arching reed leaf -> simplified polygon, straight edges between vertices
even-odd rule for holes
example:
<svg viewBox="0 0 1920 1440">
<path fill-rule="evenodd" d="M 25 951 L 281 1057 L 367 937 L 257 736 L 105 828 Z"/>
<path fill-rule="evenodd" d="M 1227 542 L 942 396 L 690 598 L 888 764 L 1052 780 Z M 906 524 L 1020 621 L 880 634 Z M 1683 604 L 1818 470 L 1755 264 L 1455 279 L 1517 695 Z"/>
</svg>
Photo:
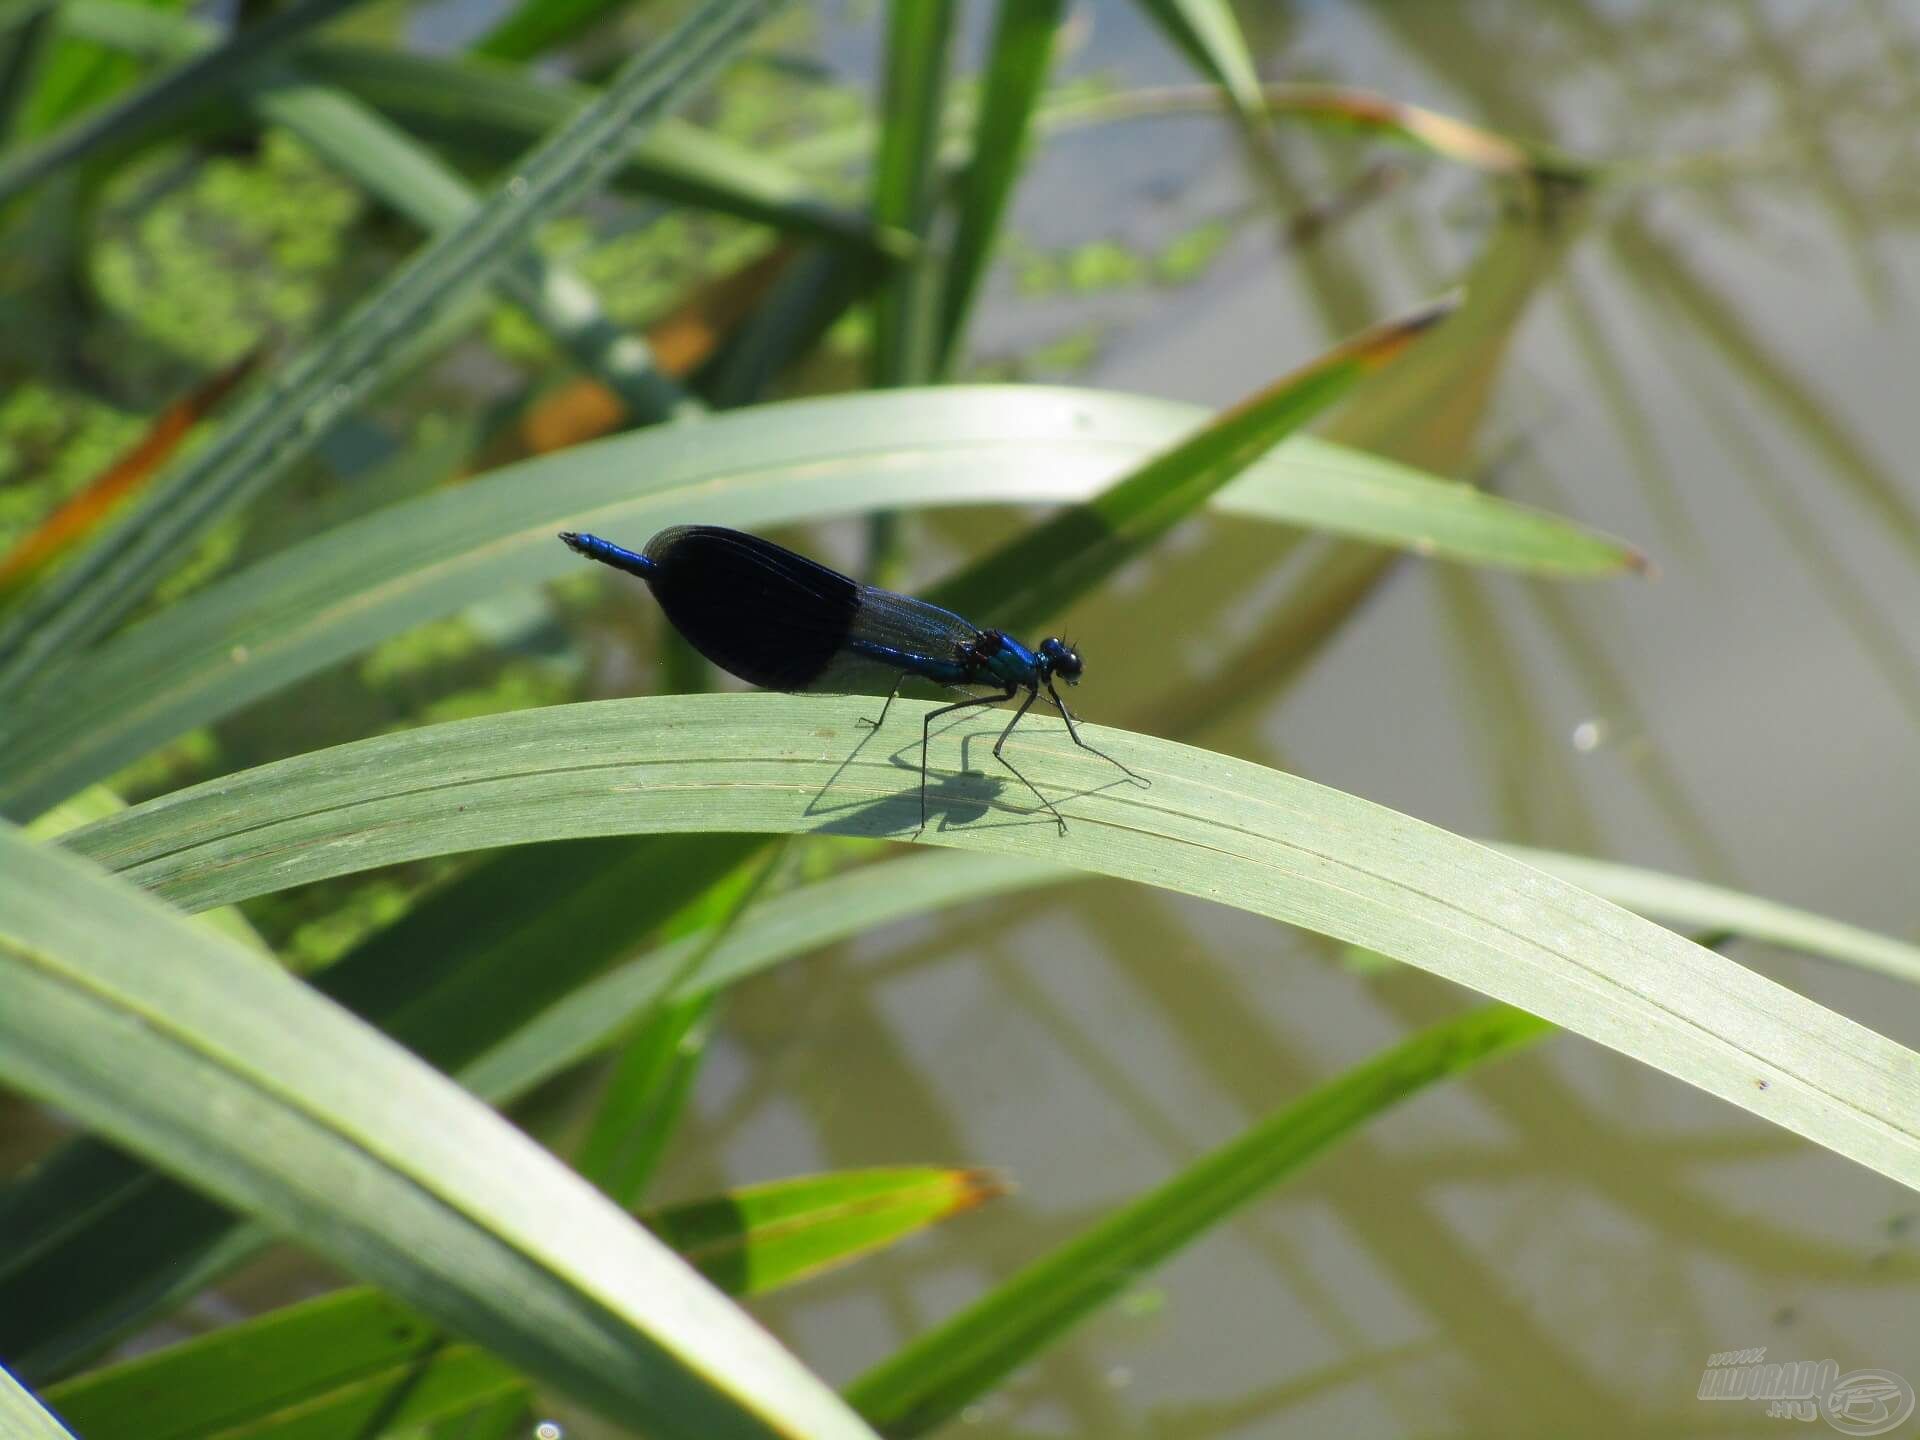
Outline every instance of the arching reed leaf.
<svg viewBox="0 0 1920 1440">
<path fill-rule="evenodd" d="M 937 806 L 927 843 L 1014 853 L 1214 899 L 1395 957 L 1548 1019 L 1729 1101 L 1912 1187 L 1920 1183 L 1920 1056 L 1659 926 L 1506 856 L 1367 802 L 1251 763 L 1132 733 L 1088 728 L 1096 743 L 1154 784 L 1147 790 L 1115 782 L 1110 765 L 1037 727 L 1016 734 L 1010 752 L 1068 815 L 1067 836 L 1000 793 L 1001 779 L 954 776 L 955 758 L 999 731 L 997 719 L 952 726 L 934 747 Z M 862 728 L 870 698 L 757 694 L 682 696 L 576 705 L 444 725 L 316 752 L 149 802 L 71 835 L 71 846 L 191 909 L 418 856 L 566 836 L 673 831 L 828 832 L 908 839 L 918 819 L 918 721 L 927 706 L 907 701 L 884 734 Z"/>
<path fill-rule="evenodd" d="M 1178 403 L 1084 389 L 981 386 L 842 396 L 760 407 L 703 421 L 697 439 L 668 430 L 637 431 L 501 470 L 454 491 L 410 501 L 325 533 L 192 597 L 115 639 L 64 675 L 56 695 L 0 713 L 0 737 L 10 761 L 0 777 L 0 812 L 25 819 L 191 726 L 204 723 L 399 631 L 510 587 L 558 577 L 578 564 L 552 537 L 561 528 L 640 538 L 667 524 L 700 521 L 756 529 L 817 517 L 903 505 L 1082 500 L 1205 421 L 1205 411 Z M 1347 448 L 1296 436 L 1210 499 L 1221 513 L 1335 531 L 1445 557 L 1573 577 L 1616 573 L 1633 562 L 1632 548 L 1540 512 Z"/>
</svg>

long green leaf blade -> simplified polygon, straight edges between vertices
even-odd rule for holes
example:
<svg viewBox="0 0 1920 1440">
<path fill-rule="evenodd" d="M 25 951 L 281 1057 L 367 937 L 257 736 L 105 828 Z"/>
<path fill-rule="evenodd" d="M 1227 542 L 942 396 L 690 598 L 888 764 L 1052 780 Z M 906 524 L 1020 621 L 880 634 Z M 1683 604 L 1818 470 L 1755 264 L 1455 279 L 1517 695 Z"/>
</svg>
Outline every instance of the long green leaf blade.
<svg viewBox="0 0 1920 1440">
<path fill-rule="evenodd" d="M 1713 953 L 1527 865 L 1359 799 L 1236 759 L 1126 732 L 1088 729 L 1096 744 L 1154 783 L 1150 791 L 1116 783 L 1110 765 L 1070 744 L 1061 732 L 1034 727 L 1016 735 L 1010 754 L 1066 811 L 1072 829 L 1062 838 L 993 779 L 944 781 L 928 843 L 1016 853 L 1214 899 L 1389 955 L 1527 1010 L 1684 1080 L 1912 1187 L 1920 1183 L 1920 1056 Z M 576 835 L 684 830 L 813 831 L 905 838 L 916 829 L 919 702 L 896 701 L 899 717 L 885 735 L 861 727 L 870 699 L 750 694 L 670 697 L 569 706 L 428 728 L 310 754 L 165 797 L 76 832 L 68 843 L 179 903 L 198 909 L 289 885 L 429 854 Z M 988 721 L 954 724 L 931 758 L 944 774 L 968 729 L 986 736 Z"/>
<path fill-rule="evenodd" d="M 889 0 L 882 107 L 883 120 L 873 171 L 873 214 L 877 224 L 902 230 L 926 242 L 938 196 L 940 121 L 945 97 L 954 24 L 955 0 Z M 932 378 L 938 318 L 933 259 L 924 251 L 900 267 L 884 282 L 874 304 L 873 376 L 876 386 L 900 386 L 923 383 Z"/>
<path fill-rule="evenodd" d="M 638 539 L 667 524 L 699 521 L 752 529 L 892 505 L 1083 500 L 1204 422 L 1204 410 L 1173 402 L 1069 388 L 985 386 L 838 397 L 764 406 L 703 421 L 697 446 L 671 431 L 639 431 L 492 473 L 454 492 L 423 497 L 322 535 L 204 591 L 115 639 L 63 677 L 56 696 L 0 714 L 0 812 L 26 819 L 161 743 L 404 629 L 511 587 L 556 578 L 579 564 L 552 536 L 564 528 Z M 1331 530 L 1442 556 L 1569 576 L 1614 574 L 1633 562 L 1632 548 L 1561 520 L 1345 447 L 1297 435 L 1211 499 L 1221 513 Z"/>
<path fill-rule="evenodd" d="M 848 1386 L 847 1397 L 868 1420 L 889 1437 L 917 1437 L 954 1415 L 1094 1310 L 1266 1189 L 1295 1173 L 1346 1136 L 1419 1091 L 1551 1033 L 1552 1025 L 1508 1006 L 1491 1006 L 1435 1026 L 1309 1093 L 1041 1259 L 914 1341 Z"/>
<path fill-rule="evenodd" d="M 942 585 L 933 598 L 960 613 L 982 617 L 1017 633 L 1038 625 L 1146 549 L 1284 439 L 1344 396 L 1356 383 L 1392 359 L 1455 309 L 1450 299 L 1365 331 L 1217 416 L 1082 505 L 1072 507 Z"/>
<path fill-rule="evenodd" d="M 283 1230 L 606 1413 L 640 1420 L 658 1433 L 693 1436 L 858 1435 L 866 1433 L 802 1367 L 563 1165 L 428 1066 L 318 997 L 265 958 L 204 931 L 71 856 L 38 845 L 0 828 L 0 963 L 9 1004 L 0 1009 L 0 1078 L 59 1105 L 118 1142 L 185 1173 L 227 1202 L 262 1214 Z"/>
<path fill-rule="evenodd" d="M 660 44 L 631 62 L 602 98 L 536 149 L 466 225 L 433 240 L 278 379 L 236 410 L 222 433 L 155 484 L 138 510 L 67 566 L 0 633 L 0 688 L 15 693 L 46 665 L 98 636 L 141 600 L 166 567 L 211 520 L 271 486 L 385 375 L 388 353 L 450 301 L 486 282 L 525 245 L 531 226 L 582 192 L 617 165 L 627 134 L 684 97 L 710 74 L 780 0 L 709 0 Z"/>
<path fill-rule="evenodd" d="M 1043 88 L 1066 0 L 1000 0 L 989 46 L 984 85 L 969 160 L 959 197 L 954 237 L 945 262 L 937 337 L 937 368 L 943 372 L 953 360 L 989 262 L 1011 191 L 1025 160 L 1032 117 Z"/>
</svg>

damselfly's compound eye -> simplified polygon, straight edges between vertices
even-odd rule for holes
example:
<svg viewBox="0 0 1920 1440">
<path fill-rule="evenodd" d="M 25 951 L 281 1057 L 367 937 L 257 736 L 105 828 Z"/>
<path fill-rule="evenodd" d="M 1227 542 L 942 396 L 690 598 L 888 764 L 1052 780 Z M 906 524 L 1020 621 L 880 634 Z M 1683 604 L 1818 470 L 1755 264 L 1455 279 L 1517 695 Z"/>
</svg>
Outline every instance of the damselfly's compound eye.
<svg viewBox="0 0 1920 1440">
<path fill-rule="evenodd" d="M 1041 652 L 1050 663 L 1052 672 L 1070 685 L 1077 684 L 1083 671 L 1083 662 L 1076 650 L 1068 643 L 1056 637 L 1050 637 L 1042 643 Z"/>
</svg>

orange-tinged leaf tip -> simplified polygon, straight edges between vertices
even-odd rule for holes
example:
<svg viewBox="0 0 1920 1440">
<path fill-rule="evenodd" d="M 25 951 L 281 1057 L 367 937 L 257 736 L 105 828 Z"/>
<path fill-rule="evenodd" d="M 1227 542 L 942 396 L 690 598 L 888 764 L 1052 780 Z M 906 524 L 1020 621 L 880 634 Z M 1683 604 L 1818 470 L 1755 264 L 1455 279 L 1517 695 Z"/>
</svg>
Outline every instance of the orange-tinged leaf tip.
<svg viewBox="0 0 1920 1440">
<path fill-rule="evenodd" d="M 1457 312 L 1466 297 L 1463 289 L 1457 289 L 1422 305 L 1409 313 L 1384 322 L 1355 337 L 1343 358 L 1356 363 L 1370 372 L 1398 357 L 1414 341 Z"/>
<path fill-rule="evenodd" d="M 1012 1193 L 1016 1187 L 1010 1178 L 1001 1172 L 983 1167 L 953 1171 L 950 1176 L 955 1190 L 954 1200 L 945 1213 L 950 1216 L 965 1213 L 990 1201 Z"/>
<path fill-rule="evenodd" d="M 20 585 L 93 533 L 160 470 L 194 426 L 232 392 L 263 359 L 269 348 L 264 342 L 158 413 L 139 440 L 85 486 L 53 510 L 0 560 L 0 594 Z"/>
</svg>

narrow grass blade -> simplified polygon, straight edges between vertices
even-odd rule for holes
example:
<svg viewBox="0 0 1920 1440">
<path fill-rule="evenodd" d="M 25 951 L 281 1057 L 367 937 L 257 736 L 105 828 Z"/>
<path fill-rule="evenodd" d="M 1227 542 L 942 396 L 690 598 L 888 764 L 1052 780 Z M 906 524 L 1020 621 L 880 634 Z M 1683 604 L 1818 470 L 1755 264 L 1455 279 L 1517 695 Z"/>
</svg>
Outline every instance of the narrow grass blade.
<svg viewBox="0 0 1920 1440">
<path fill-rule="evenodd" d="M 423 1063 L 337 1009 L 261 957 L 214 937 L 73 857 L 31 842 L 0 829 L 0 854 L 10 881 L 0 912 L 0 962 L 10 1003 L 0 1013 L 0 1075 L 133 1149 L 183 1171 L 225 1201 L 256 1212 L 348 1269 L 391 1289 L 439 1320 L 598 1409 L 666 1436 L 860 1435 L 866 1433 L 799 1364 L 551 1155 Z"/>
<path fill-rule="evenodd" d="M 627 6 L 627 0 L 522 0 L 500 18 L 474 46 L 474 53 L 496 60 L 517 61 L 531 60 Z"/>
<path fill-rule="evenodd" d="M 109 42 L 97 42 L 67 33 L 65 5 L 59 5 L 60 30 L 36 71 L 30 93 L 22 97 L 16 120 L 16 134 L 30 138 L 43 136 L 56 130 L 72 118 L 103 103 L 139 77 L 139 67 Z M 134 12 L 184 9 L 184 0 L 133 0 L 126 8 Z"/>
<path fill-rule="evenodd" d="M 0 205 L 49 176 L 99 150 L 170 121 L 236 85 L 252 69 L 315 28 L 343 13 L 359 0 L 299 0 L 234 34 L 224 43 L 153 78 L 107 106 L 87 114 L 53 134 L 0 157 Z"/>
<path fill-rule="evenodd" d="M 383 118 L 351 98 L 323 86 L 297 83 L 276 72 L 250 91 L 249 100 L 262 117 L 292 132 L 325 161 L 431 234 L 453 233 L 476 214 L 481 203 L 459 176 Z M 616 396 L 633 422 L 648 423 L 696 414 L 705 408 L 661 369 L 646 342 L 614 324 L 591 286 L 572 270 L 529 248 L 507 265 L 501 288 L 569 355 Z"/>
<path fill-rule="evenodd" d="M 710 944 L 703 934 L 673 940 L 582 985 L 527 1021 L 462 1072 L 461 1079 L 478 1094 L 501 1103 L 614 1043 L 634 1019 L 660 1003 L 694 999 L 714 993 L 784 961 L 896 920 L 935 913 L 952 906 L 1080 879 L 1079 872 L 1032 862 L 1024 857 L 959 853 L 912 855 L 810 884 L 767 900 L 744 915 L 737 927 Z"/>
<path fill-rule="evenodd" d="M 1546 145 L 1505 135 L 1449 115 L 1371 91 L 1342 86 L 1270 82 L 1259 88 L 1266 115 L 1391 139 L 1455 163 L 1495 175 L 1516 176 L 1530 175 L 1576 183 L 1600 177 L 1603 168 Z M 1044 103 L 1035 123 L 1048 134 L 1082 127 L 1142 119 L 1217 112 L 1222 107 L 1222 92 L 1213 86 L 1172 86 L 1117 91 L 1109 94 L 1061 96 Z"/>
<path fill-rule="evenodd" d="M 979 287 L 983 283 L 1011 191 L 1024 163 L 1032 116 L 1044 86 L 1066 0 L 1000 0 L 988 52 L 971 153 L 958 198 L 955 233 L 945 260 L 937 341 L 936 369 L 945 372 L 958 349 Z"/>
<path fill-rule="evenodd" d="M 272 485 L 386 375 L 389 352 L 445 305 L 484 283 L 526 244 L 531 226 L 602 178 L 618 163 L 626 135 L 693 91 L 779 0 L 708 0 L 661 43 L 629 64 L 603 97 L 536 149 L 466 226 L 435 239 L 241 410 L 214 440 L 155 484 L 137 512 L 57 574 L 0 634 L 0 688 L 16 694 L 48 664 L 96 638 L 131 609 L 206 524 Z"/>
<path fill-rule="evenodd" d="M 847 1387 L 847 1398 L 884 1436 L 920 1436 L 951 1417 L 1096 1309 L 1270 1187 L 1290 1177 L 1349 1134 L 1418 1092 L 1550 1034 L 1554 1027 L 1520 1010 L 1493 1005 L 1431 1028 L 1306 1095 L 1043 1258 L 923 1335 Z"/>
<path fill-rule="evenodd" d="M 0 1367 L 0 1431 L 12 1440 L 74 1440 L 73 1434 L 65 1427 L 4 1369 Z"/>
<path fill-rule="evenodd" d="M 1052 791 L 1072 827 L 1061 837 L 993 777 L 941 779 L 927 843 L 1025 855 L 1217 900 L 1389 955 L 1539 1015 L 1729 1101 L 1907 1185 L 1920 1187 L 1920 1056 L 1668 931 L 1529 866 L 1357 798 L 1243 761 L 1127 732 L 1084 727 L 1092 742 L 1153 783 L 1140 790 L 1051 728 L 1029 727 L 1009 747 L 1022 771 Z M 74 833 L 67 844 L 190 909 L 424 855 L 571 836 L 684 830 L 913 836 L 919 814 L 918 724 L 928 705 L 896 699 L 899 718 L 880 736 L 856 723 L 872 705 L 864 696 L 691 695 L 567 706 L 426 728 L 317 752 L 165 797 Z M 947 730 L 931 759 L 944 776 L 967 745 L 999 732 L 995 717 Z"/>
<path fill-rule="evenodd" d="M 370 1288 L 353 1287 L 223 1328 L 219 1331 L 52 1386 L 49 1397 L 89 1440 L 303 1440 L 378 1434 L 397 1427 L 431 1423 L 503 1394 L 531 1395 L 531 1386 L 515 1369 L 468 1343 L 450 1340 L 419 1313 Z"/>
<path fill-rule="evenodd" d="M 1032 628 L 1138 555 L 1281 441 L 1346 394 L 1362 378 L 1380 368 L 1454 310 L 1451 299 L 1362 333 L 1217 417 L 1085 503 L 1069 509 L 939 587 L 933 598 L 958 612 L 985 618 L 1016 633 Z"/>
<path fill-rule="evenodd" d="M 508 158 L 600 96 L 594 87 L 529 73 L 520 68 L 337 41 L 321 41 L 302 48 L 296 57 L 304 76 L 349 92 L 407 127 L 467 154 L 482 153 Z M 866 216 L 828 203 L 808 176 L 780 160 L 671 115 L 632 135 L 613 179 L 644 193 L 772 227 L 786 233 L 817 236 L 865 252 L 896 247 L 898 237 L 876 231 Z"/>
<path fill-rule="evenodd" d="M 1264 106 L 1255 66 L 1228 0 L 1138 0 L 1141 7 L 1202 72 L 1212 77 L 1248 122 L 1261 120 Z"/>
<path fill-rule="evenodd" d="M 678 1125 L 712 1033 L 718 996 L 712 991 L 649 1008 L 613 1063 L 586 1135 L 575 1158 L 575 1169 L 623 1207 L 637 1206 Z M 705 954 L 721 942 L 761 893 L 787 851 L 785 842 L 766 847 L 766 853 L 711 885 L 695 907 L 683 908 L 681 920 L 704 932 L 700 949 L 686 961 L 688 969 L 698 969 Z"/>
<path fill-rule="evenodd" d="M 927 240 L 938 196 L 940 125 L 949 75 L 955 0 L 889 0 L 881 128 L 872 177 L 872 211 L 877 225 L 904 231 L 923 243 Z M 938 274 L 931 254 L 923 251 L 894 270 L 874 298 L 873 384 L 884 387 L 924 383 L 933 377 Z"/>
<path fill-rule="evenodd" d="M 0 145 L 10 145 L 16 138 L 16 124 L 21 107 L 30 94 L 32 77 L 54 41 L 52 0 L 32 0 L 32 4 L 16 6 L 0 15 Z"/>
<path fill-rule="evenodd" d="M 649 1228 L 728 1295 L 753 1296 L 802 1281 L 971 1210 L 1004 1193 L 1004 1184 L 986 1172 L 925 1166 L 842 1171 L 739 1188 L 718 1197 L 665 1208 L 645 1216 Z"/>
<path fill-rule="evenodd" d="M 643 1017 L 639 1032 L 626 1042 L 614 1059 L 587 1137 L 575 1160 L 575 1169 L 617 1202 L 629 1208 L 638 1202 L 675 1132 L 712 1034 L 718 997 L 703 996 L 658 1007 Z"/>
</svg>

